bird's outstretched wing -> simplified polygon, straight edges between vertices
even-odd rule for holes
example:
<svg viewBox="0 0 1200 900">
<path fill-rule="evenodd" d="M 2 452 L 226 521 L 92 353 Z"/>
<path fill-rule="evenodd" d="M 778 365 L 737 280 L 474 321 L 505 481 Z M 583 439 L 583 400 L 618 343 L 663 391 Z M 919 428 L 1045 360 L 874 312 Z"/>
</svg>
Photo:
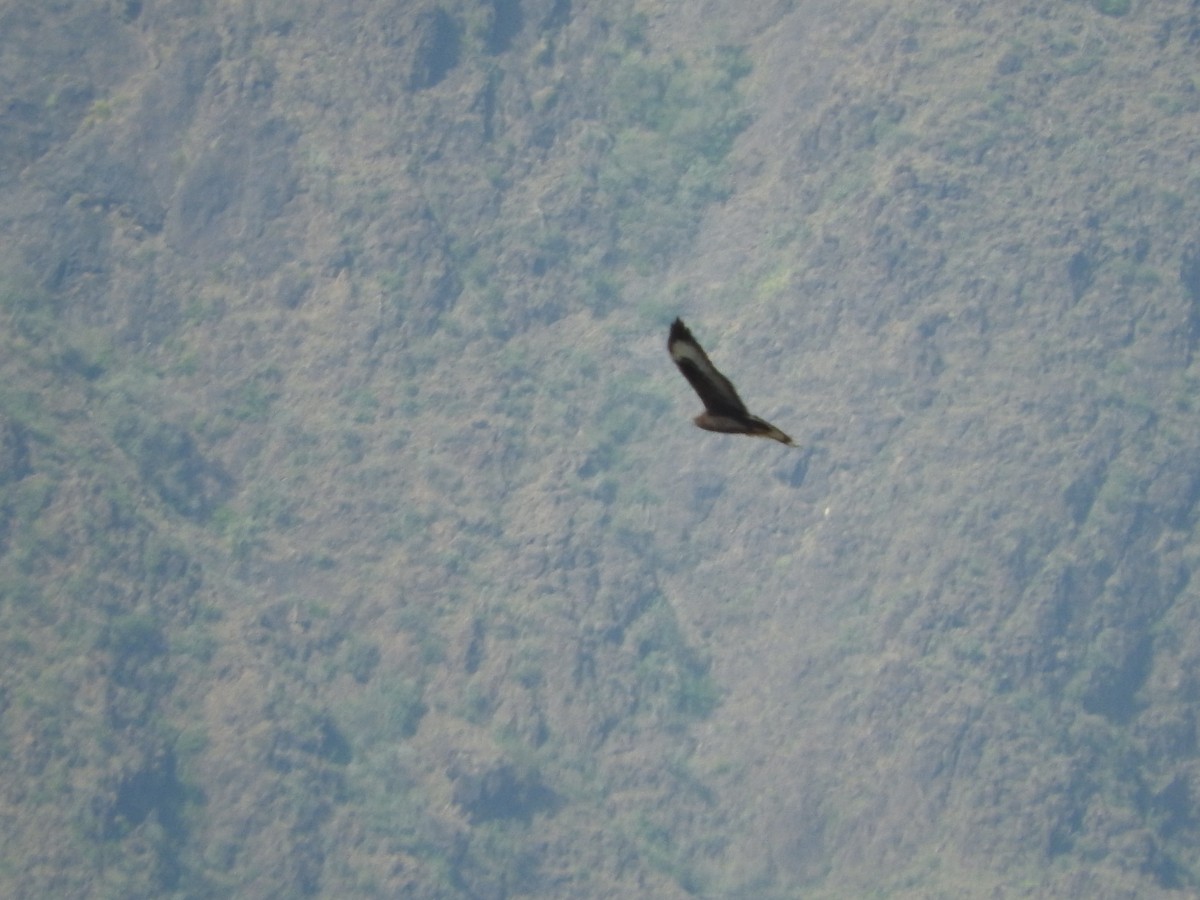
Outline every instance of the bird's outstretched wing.
<svg viewBox="0 0 1200 900">
<path fill-rule="evenodd" d="M 674 362 L 699 396 L 710 414 L 735 417 L 749 415 L 748 410 L 733 385 L 711 362 L 703 349 L 680 318 L 676 318 L 671 327 L 668 342 L 668 350 Z"/>
</svg>

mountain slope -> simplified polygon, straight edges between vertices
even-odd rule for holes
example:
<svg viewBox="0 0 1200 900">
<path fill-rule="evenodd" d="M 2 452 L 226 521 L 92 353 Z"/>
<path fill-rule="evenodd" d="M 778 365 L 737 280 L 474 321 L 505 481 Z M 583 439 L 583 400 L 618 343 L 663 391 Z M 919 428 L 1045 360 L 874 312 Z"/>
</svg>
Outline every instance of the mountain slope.
<svg viewBox="0 0 1200 900">
<path fill-rule="evenodd" d="M 1193 172 L 1195 15 L 1188 4 L 1067 3 L 1015 13 L 981 4 L 783 3 L 752 11 L 677 4 L 220 2 L 184 13 L 165 3 L 14 5 L 0 16 L 5 111 L 0 419 L 1 802 L 0 881 L 11 896 L 915 896 L 1167 897 L 1196 889 L 1196 472 L 1195 352 L 1200 273 Z M 663 352 L 667 324 L 683 314 L 754 408 L 796 437 L 800 451 L 706 434 L 689 425 L 696 401 Z"/>
</svg>

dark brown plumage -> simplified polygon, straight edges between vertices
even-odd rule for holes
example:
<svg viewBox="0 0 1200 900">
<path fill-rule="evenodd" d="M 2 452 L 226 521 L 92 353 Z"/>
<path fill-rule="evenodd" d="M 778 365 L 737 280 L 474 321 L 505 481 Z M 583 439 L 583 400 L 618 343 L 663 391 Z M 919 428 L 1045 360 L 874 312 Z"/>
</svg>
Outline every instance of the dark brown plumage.
<svg viewBox="0 0 1200 900">
<path fill-rule="evenodd" d="M 718 371 L 681 319 L 677 318 L 672 324 L 668 340 L 668 350 L 672 359 L 704 403 L 706 411 L 692 420 L 699 428 L 717 432 L 743 434 L 770 438 L 794 447 L 792 439 L 776 427 L 749 412 L 730 381 Z"/>
</svg>

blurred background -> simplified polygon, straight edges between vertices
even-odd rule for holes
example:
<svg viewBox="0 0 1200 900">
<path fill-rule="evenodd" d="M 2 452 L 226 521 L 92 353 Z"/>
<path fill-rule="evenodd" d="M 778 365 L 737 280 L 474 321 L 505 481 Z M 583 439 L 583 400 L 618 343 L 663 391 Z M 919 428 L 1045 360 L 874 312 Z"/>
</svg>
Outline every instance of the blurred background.
<svg viewBox="0 0 1200 900">
<path fill-rule="evenodd" d="M 1200 260 L 1200 6 L 1190 0 L 1060 0 L 1019 4 L 952 0 L 661 0 L 7 0 L 0 13 L 0 894 L 20 898 L 406 897 L 411 898 L 1172 897 L 1200 892 L 1200 588 L 1198 584 Z M 695 429 L 700 403 L 665 354 L 667 326 L 680 314 L 755 411 L 795 437 L 800 449 Z"/>
</svg>

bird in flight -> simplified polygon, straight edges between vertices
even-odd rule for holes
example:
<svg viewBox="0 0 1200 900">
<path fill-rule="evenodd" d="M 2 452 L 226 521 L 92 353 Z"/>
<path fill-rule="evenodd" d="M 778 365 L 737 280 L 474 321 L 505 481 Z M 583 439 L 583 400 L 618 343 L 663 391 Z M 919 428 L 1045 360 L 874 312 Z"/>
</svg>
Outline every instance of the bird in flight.
<svg viewBox="0 0 1200 900">
<path fill-rule="evenodd" d="M 704 403 L 705 412 L 692 419 L 698 427 L 709 431 L 766 437 L 791 446 L 796 446 L 788 435 L 764 420 L 751 414 L 737 393 L 733 385 L 711 362 L 703 349 L 680 318 L 676 318 L 671 327 L 667 346 L 672 359 Z"/>
</svg>

